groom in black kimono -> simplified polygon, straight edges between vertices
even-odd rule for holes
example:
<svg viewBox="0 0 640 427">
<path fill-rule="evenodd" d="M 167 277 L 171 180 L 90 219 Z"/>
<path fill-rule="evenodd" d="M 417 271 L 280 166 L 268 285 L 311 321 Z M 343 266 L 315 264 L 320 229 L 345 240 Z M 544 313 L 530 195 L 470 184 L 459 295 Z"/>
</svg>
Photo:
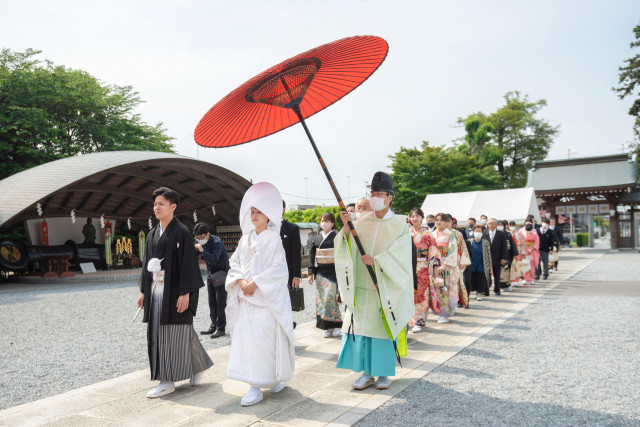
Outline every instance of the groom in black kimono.
<svg viewBox="0 0 640 427">
<path fill-rule="evenodd" d="M 144 322 L 148 324 L 148 350 L 152 380 L 159 380 L 160 384 L 147 394 L 147 398 L 156 398 L 175 391 L 175 381 L 190 379 L 191 385 L 197 385 L 201 380 L 203 372 L 214 364 L 201 344 L 193 327 L 193 318 L 196 314 L 199 290 L 204 284 L 198 264 L 192 237 L 190 231 L 173 215 L 180 199 L 174 190 L 162 186 L 153 192 L 154 213 L 159 223 L 149 234 L 140 282 L 140 293 L 137 303 L 139 307 L 144 307 Z"/>
</svg>

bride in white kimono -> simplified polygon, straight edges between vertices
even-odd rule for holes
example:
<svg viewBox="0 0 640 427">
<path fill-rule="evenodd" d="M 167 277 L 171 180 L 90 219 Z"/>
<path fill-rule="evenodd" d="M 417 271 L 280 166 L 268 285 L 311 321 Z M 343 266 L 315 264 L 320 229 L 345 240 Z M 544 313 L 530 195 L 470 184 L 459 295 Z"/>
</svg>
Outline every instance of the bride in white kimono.
<svg viewBox="0 0 640 427">
<path fill-rule="evenodd" d="M 249 383 L 251 387 L 241 401 L 242 406 L 249 406 L 259 402 L 264 398 L 260 388 L 271 388 L 272 392 L 280 392 L 293 375 L 295 359 L 292 311 L 287 283 L 289 273 L 279 231 L 282 217 L 282 198 L 276 187 L 269 183 L 261 182 L 249 188 L 243 198 L 240 211 L 240 223 L 243 234 L 231 259 L 225 286 L 229 296 L 226 310 L 227 324 L 232 339 L 226 377 Z"/>
</svg>

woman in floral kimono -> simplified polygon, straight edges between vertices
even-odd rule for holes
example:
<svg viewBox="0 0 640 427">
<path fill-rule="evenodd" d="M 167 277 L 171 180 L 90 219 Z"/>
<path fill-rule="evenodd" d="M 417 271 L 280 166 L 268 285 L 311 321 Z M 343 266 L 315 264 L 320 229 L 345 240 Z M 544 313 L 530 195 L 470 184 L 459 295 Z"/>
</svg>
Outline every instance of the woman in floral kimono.
<svg viewBox="0 0 640 427">
<path fill-rule="evenodd" d="M 329 212 L 325 212 L 321 218 L 321 226 L 322 232 L 312 242 L 309 258 L 308 279 L 310 285 L 316 284 L 316 327 L 324 331 L 324 338 L 341 336 L 342 318 L 337 299 L 339 295 L 335 268 L 334 251 L 334 240 L 337 233 L 333 229 L 335 222 L 335 216 Z"/>
<path fill-rule="evenodd" d="M 414 297 L 415 313 L 409 323 L 413 327 L 412 332 L 417 333 L 421 332 L 426 325 L 426 320 L 428 312 L 430 299 L 430 281 L 428 257 L 429 247 L 433 245 L 431 234 L 428 228 L 422 225 L 424 214 L 420 208 L 413 208 L 410 212 L 409 218 L 411 234 L 417 253 L 417 266 L 416 270 L 418 279 L 418 287 L 414 292 Z"/>
<path fill-rule="evenodd" d="M 509 221 L 507 232 L 511 235 L 516 247 L 518 251 L 518 254 L 512 263 L 512 273 L 511 278 L 513 286 L 521 286 L 522 277 L 516 261 L 521 259 L 520 255 L 520 251 L 524 245 L 523 238 L 521 234 L 517 232 L 517 227 L 515 221 Z M 516 274 L 520 274 L 518 277 Z"/>
<path fill-rule="evenodd" d="M 437 295 L 440 309 L 438 323 L 449 323 L 449 318 L 454 315 L 457 305 L 459 297 L 458 292 L 458 285 L 460 272 L 458 265 L 458 251 L 456 239 L 454 234 L 451 230 L 447 228 L 448 215 L 443 213 L 436 214 L 436 228 L 432 234 L 438 254 L 432 258 L 439 256 L 439 266 L 436 266 L 435 258 L 432 270 L 432 281 L 431 285 Z"/>
<path fill-rule="evenodd" d="M 459 273 L 458 276 L 458 285 L 459 305 L 468 308 L 469 303 L 468 294 L 463 278 L 465 269 L 471 264 L 470 256 L 462 233 L 457 228 L 457 220 L 450 215 L 447 224 L 447 228 L 451 230 L 455 235 L 457 247 L 457 255 Z"/>
<path fill-rule="evenodd" d="M 518 233 L 520 236 L 521 247 L 520 254 L 521 259 L 528 259 L 530 264 L 530 270 L 523 274 L 524 279 L 523 284 L 535 284 L 534 277 L 539 260 L 539 237 L 537 231 L 533 229 L 533 224 L 530 222 L 526 222 L 525 227 L 520 229 Z"/>
</svg>

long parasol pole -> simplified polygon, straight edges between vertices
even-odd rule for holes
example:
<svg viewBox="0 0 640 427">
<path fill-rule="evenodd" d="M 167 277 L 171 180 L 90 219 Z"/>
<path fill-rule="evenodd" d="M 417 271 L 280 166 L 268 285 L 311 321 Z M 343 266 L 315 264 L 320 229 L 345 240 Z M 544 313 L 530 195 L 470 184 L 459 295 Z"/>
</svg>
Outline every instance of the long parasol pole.
<svg viewBox="0 0 640 427">
<path fill-rule="evenodd" d="M 339 205 L 341 211 L 346 212 L 346 208 L 337 188 L 323 159 L 317 147 L 311 134 L 301 113 L 299 106 L 295 105 L 292 110 L 296 113 L 306 133 L 314 151 L 322 168 Z M 347 223 L 347 224 L 359 250 L 362 255 L 365 255 L 366 253 L 357 233 L 351 219 Z M 372 266 L 366 265 L 368 271 L 371 277 L 378 294 L 380 294 L 377 278 Z"/>
<path fill-rule="evenodd" d="M 299 106 L 295 104 L 292 108 L 296 114 L 306 133 L 314 151 L 322 168 L 339 205 L 341 211 L 346 213 L 346 208 L 337 188 L 323 159 L 317 147 L 311 134 L 301 113 Z M 353 224 L 350 219 L 347 223 L 348 226 L 360 253 L 364 256 L 366 253 Z M 372 266 L 366 264 L 366 267 L 370 275 L 381 302 L 382 304 L 382 301 L 377 278 Z M 396 354 L 396 358 L 402 367 L 398 350 L 397 344 L 395 340 L 391 340 L 393 344 Z M 395 322 L 395 316 L 392 310 L 391 314 Z"/>
</svg>

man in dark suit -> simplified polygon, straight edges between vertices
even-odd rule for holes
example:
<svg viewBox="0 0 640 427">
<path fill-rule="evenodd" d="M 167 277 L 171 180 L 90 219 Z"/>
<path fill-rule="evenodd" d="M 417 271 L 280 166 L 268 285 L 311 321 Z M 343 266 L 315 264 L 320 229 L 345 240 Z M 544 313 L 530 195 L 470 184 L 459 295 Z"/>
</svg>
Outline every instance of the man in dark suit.
<svg viewBox="0 0 640 427">
<path fill-rule="evenodd" d="M 497 229 L 497 221 L 494 217 L 488 220 L 486 233 L 485 237 L 489 239 L 491 243 L 491 254 L 494 289 L 495 295 L 501 295 L 500 286 L 500 282 L 501 264 L 506 264 L 508 261 L 507 238 L 506 233 Z"/>
<path fill-rule="evenodd" d="M 286 259 L 289 272 L 288 287 L 299 287 L 301 272 L 301 245 L 299 229 L 297 225 L 290 223 L 283 218 L 281 224 L 280 233 L 284 250 L 285 250 Z M 286 208 L 285 202 L 283 200 L 283 213 L 285 212 Z M 294 329 L 296 325 L 294 321 Z"/>
<path fill-rule="evenodd" d="M 550 220 L 544 217 L 542 220 L 541 228 L 537 231 L 539 236 L 540 243 L 539 245 L 540 261 L 536 270 L 535 277 L 536 281 L 543 273 L 543 279 L 547 281 L 549 273 L 549 255 L 553 250 L 554 241 L 556 237 L 554 233 L 549 227 Z"/>
<path fill-rule="evenodd" d="M 468 228 L 464 229 L 463 235 L 465 236 L 465 239 L 469 239 L 473 238 L 473 235 L 476 224 L 476 219 L 472 217 L 469 217 L 467 223 L 467 227 Z"/>
</svg>

